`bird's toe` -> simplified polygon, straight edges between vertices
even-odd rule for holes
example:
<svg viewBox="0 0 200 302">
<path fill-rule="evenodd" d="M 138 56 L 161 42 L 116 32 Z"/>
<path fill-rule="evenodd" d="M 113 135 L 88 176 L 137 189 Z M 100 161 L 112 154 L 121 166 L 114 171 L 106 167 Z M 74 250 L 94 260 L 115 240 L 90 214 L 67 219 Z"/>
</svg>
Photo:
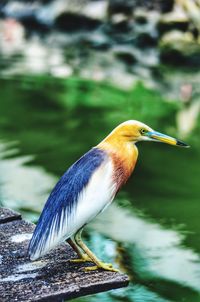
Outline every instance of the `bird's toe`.
<svg viewBox="0 0 200 302">
<path fill-rule="evenodd" d="M 88 258 L 90 257 L 86 254 L 82 254 L 82 257 L 80 258 L 72 259 L 68 260 L 72 263 L 81 263 L 88 262 L 92 262 L 91 258 Z"/>
<path fill-rule="evenodd" d="M 86 267 L 83 269 L 87 272 L 90 271 L 99 270 L 97 269 L 102 269 L 108 271 L 118 272 L 120 271 L 114 268 L 113 267 L 111 263 L 109 263 L 99 262 L 98 265 Z"/>
</svg>

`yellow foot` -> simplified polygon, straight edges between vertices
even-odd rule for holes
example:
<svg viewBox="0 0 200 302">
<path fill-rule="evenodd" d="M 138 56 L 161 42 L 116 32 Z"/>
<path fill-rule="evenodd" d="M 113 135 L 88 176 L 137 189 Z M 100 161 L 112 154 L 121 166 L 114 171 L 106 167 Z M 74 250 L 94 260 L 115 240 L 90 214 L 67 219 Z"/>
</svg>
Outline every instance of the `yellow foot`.
<svg viewBox="0 0 200 302">
<path fill-rule="evenodd" d="M 82 258 L 72 259 L 70 259 L 70 262 L 75 263 L 81 263 L 88 262 L 92 262 L 92 261 L 87 254 L 82 254 Z"/>
<path fill-rule="evenodd" d="M 92 271 L 100 269 L 106 270 L 108 271 L 119 272 L 119 270 L 118 270 L 114 268 L 113 268 L 112 264 L 109 263 L 99 262 L 99 264 L 94 266 L 89 267 L 85 267 L 84 270 L 87 271 Z"/>
</svg>

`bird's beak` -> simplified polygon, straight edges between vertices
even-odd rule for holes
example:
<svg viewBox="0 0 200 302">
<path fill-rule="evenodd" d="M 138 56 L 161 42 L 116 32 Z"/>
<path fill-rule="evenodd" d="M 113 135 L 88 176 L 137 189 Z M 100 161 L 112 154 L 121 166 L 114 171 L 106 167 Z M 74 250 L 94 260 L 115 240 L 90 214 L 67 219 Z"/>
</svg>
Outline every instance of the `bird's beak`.
<svg viewBox="0 0 200 302">
<path fill-rule="evenodd" d="M 146 135 L 152 140 L 154 141 L 158 141 L 169 144 L 182 147 L 189 147 L 189 145 L 177 139 L 166 135 L 155 131 L 148 131 Z"/>
</svg>

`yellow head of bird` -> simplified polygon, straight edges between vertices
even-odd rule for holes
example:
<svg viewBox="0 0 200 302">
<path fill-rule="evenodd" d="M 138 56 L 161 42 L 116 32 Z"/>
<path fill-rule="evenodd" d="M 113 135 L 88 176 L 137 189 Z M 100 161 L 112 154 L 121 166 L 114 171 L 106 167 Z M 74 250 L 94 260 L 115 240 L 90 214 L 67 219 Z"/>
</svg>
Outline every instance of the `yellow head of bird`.
<svg viewBox="0 0 200 302">
<path fill-rule="evenodd" d="M 152 141 L 161 142 L 173 145 L 184 147 L 189 147 L 187 144 L 177 139 L 167 135 L 161 133 L 154 130 L 145 124 L 135 120 L 130 120 L 123 123 L 116 127 L 106 139 L 107 140 L 109 140 L 109 138 L 115 139 L 119 141 L 126 142 L 131 142 L 135 143 L 139 141 Z"/>
</svg>

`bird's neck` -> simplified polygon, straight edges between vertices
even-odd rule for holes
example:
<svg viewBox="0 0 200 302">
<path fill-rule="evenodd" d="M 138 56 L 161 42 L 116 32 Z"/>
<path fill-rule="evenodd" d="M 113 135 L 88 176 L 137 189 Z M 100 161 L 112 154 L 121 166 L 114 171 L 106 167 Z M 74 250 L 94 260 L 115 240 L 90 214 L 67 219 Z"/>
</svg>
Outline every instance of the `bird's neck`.
<svg viewBox="0 0 200 302">
<path fill-rule="evenodd" d="M 97 147 L 107 152 L 111 158 L 113 162 L 114 170 L 114 176 L 115 180 L 118 184 L 118 189 L 125 183 L 131 174 L 135 166 L 137 160 L 138 154 L 138 150 L 134 143 L 121 139 L 120 139 L 114 135 L 110 135 L 101 142 Z"/>
</svg>

